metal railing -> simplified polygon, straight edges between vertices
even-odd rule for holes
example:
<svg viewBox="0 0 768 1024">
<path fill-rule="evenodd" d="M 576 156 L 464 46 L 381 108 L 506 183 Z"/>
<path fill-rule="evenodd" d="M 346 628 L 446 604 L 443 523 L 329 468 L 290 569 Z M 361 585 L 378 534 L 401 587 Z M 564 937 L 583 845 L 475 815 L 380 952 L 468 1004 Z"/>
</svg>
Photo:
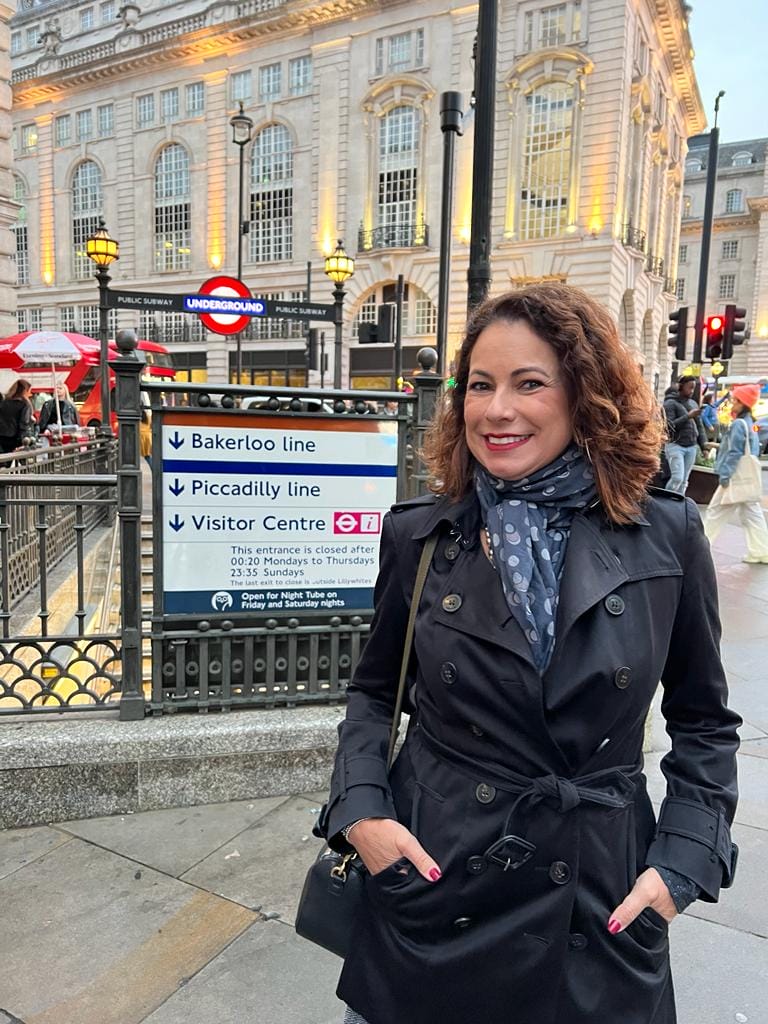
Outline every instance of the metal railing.
<svg viewBox="0 0 768 1024">
<path fill-rule="evenodd" d="M 381 226 L 373 229 L 367 230 L 361 227 L 358 233 L 358 251 L 362 252 L 390 248 L 409 248 L 429 245 L 429 228 L 423 221 L 419 225 L 407 223 Z"/>
<path fill-rule="evenodd" d="M 100 438 L 93 440 L 45 448 L 34 448 L 0 456 L 0 478 L 6 481 L 0 488 L 0 591 L 3 597 L 0 618 L 10 614 L 11 607 L 38 584 L 45 584 L 46 572 L 76 548 L 80 553 L 84 536 L 99 524 L 109 523 L 114 515 L 114 500 L 110 508 L 86 500 L 96 496 L 93 484 L 81 494 L 78 485 L 72 484 L 72 474 L 97 474 L 116 471 L 116 441 L 112 438 Z M 22 487 L 24 491 L 24 500 L 10 499 L 11 489 L 16 495 Z M 53 482 L 44 485 L 41 481 L 50 477 Z"/>
<path fill-rule="evenodd" d="M 625 224 L 622 230 L 622 242 L 625 247 L 644 253 L 646 248 L 646 233 L 643 231 L 634 227 L 630 224 Z"/>
<path fill-rule="evenodd" d="M 665 262 L 663 258 L 649 255 L 646 261 L 646 272 L 651 275 L 656 277 L 663 278 L 664 276 Z"/>
</svg>

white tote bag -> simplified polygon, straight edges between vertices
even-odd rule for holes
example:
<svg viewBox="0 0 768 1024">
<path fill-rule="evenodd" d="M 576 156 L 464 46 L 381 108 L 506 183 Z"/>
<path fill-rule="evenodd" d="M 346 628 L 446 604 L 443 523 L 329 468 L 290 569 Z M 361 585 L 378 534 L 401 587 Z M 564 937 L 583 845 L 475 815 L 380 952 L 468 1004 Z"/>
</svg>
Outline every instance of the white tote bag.
<svg viewBox="0 0 768 1024">
<path fill-rule="evenodd" d="M 721 504 L 726 506 L 740 503 L 760 501 L 762 494 L 762 471 L 760 463 L 757 457 L 751 454 L 749 442 L 749 435 L 747 434 L 745 450 L 739 461 L 728 486 L 721 489 Z"/>
</svg>

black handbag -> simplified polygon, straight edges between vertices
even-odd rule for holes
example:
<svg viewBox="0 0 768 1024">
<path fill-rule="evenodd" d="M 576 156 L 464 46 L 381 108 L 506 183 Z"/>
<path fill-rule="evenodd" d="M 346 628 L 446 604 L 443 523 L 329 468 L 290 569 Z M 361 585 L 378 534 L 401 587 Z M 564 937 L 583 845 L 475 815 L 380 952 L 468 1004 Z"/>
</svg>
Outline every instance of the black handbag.
<svg viewBox="0 0 768 1024">
<path fill-rule="evenodd" d="M 362 900 L 367 869 L 354 851 L 344 854 L 325 848 L 308 871 L 298 905 L 295 929 L 299 935 L 343 958 L 347 956 L 355 919 Z M 399 732 L 407 674 L 413 642 L 415 620 L 428 571 L 437 541 L 436 533 L 426 540 L 418 566 L 405 637 L 402 661 L 388 749 L 387 769 L 391 769 Z"/>
</svg>

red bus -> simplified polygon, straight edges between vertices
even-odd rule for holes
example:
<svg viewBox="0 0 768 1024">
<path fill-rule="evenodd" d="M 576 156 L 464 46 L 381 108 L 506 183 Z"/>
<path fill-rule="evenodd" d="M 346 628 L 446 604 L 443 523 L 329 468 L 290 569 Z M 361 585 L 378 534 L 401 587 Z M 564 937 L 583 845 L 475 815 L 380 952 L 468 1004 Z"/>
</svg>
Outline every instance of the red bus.
<svg viewBox="0 0 768 1024">
<path fill-rule="evenodd" d="M 54 366 L 39 364 L 25 365 L 13 373 L 13 378 L 23 377 L 31 381 L 35 409 L 39 408 L 43 397 L 52 395 L 54 371 L 57 382 L 65 383 L 78 410 L 82 426 L 97 427 L 101 425 L 100 360 L 100 346 L 98 341 L 84 337 L 74 342 L 81 353 L 80 359 L 73 364 Z M 175 376 L 171 355 L 165 347 L 149 340 L 139 340 L 136 347 L 145 357 L 144 379 L 174 380 Z M 118 352 L 114 341 L 109 341 L 109 359 L 117 358 Z M 110 369 L 109 374 L 110 396 L 115 384 L 115 374 Z M 116 415 L 111 416 L 113 431 L 117 429 Z M 0 341 L 0 355 L 4 350 L 5 342 Z M 35 401 L 35 395 L 41 396 Z M 8 390 L 4 383 L 3 390 Z"/>
</svg>

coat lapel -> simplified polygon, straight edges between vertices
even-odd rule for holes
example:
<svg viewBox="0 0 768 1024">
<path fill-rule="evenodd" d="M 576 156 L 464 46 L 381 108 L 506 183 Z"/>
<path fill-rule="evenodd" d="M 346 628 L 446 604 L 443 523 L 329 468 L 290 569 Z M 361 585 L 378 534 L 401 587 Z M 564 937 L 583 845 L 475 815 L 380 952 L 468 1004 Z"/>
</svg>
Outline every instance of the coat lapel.
<svg viewBox="0 0 768 1024">
<path fill-rule="evenodd" d="M 557 645 L 561 650 L 569 631 L 578 618 L 628 580 L 628 573 L 606 542 L 597 526 L 584 515 L 576 515 L 573 519 L 561 584 L 556 627 Z"/>
</svg>

